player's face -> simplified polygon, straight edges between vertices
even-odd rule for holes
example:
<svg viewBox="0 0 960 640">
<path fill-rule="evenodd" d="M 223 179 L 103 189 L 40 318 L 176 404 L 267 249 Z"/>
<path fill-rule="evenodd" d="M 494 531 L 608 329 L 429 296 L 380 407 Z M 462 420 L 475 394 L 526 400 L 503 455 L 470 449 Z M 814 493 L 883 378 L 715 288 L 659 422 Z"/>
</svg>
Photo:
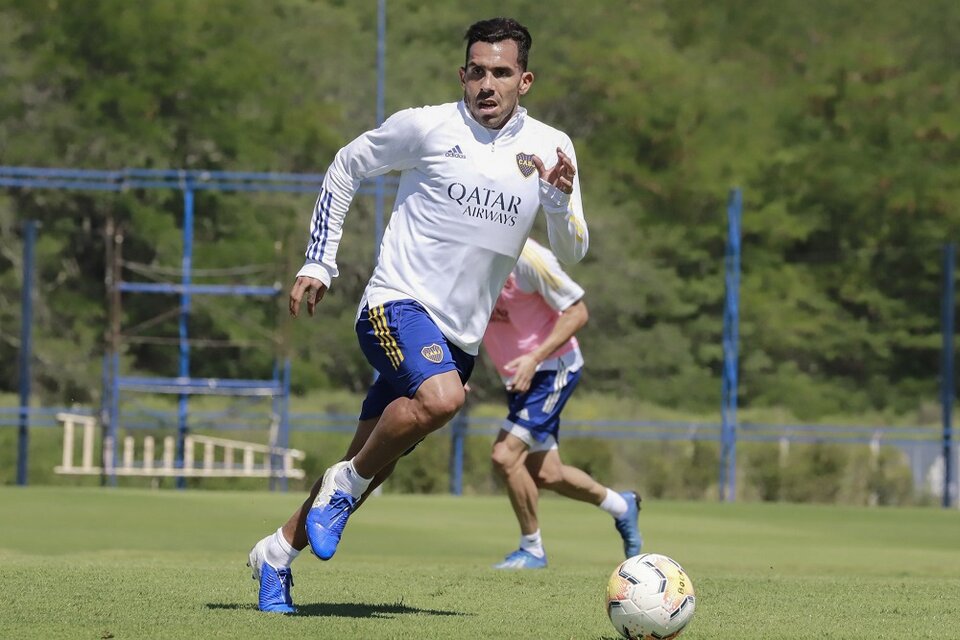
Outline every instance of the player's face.
<svg viewBox="0 0 960 640">
<path fill-rule="evenodd" d="M 516 42 L 511 39 L 495 43 L 476 42 L 470 48 L 466 66 L 460 69 L 460 78 L 464 93 L 464 101 L 472 116 L 485 127 L 492 129 L 498 129 L 504 126 L 516 109 L 520 97 L 528 91 L 534 77 L 531 72 L 522 70 L 518 62 L 518 50 Z"/>
</svg>

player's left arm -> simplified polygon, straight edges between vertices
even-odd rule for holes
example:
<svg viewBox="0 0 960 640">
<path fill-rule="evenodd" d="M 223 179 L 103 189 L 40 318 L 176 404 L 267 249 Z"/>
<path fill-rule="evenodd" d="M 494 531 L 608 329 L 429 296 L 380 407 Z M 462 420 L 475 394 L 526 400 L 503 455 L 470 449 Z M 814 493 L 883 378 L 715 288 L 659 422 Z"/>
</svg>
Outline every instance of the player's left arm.
<svg viewBox="0 0 960 640">
<path fill-rule="evenodd" d="M 572 337 L 587 323 L 589 315 L 587 307 L 584 301 L 580 299 L 573 303 L 562 311 L 553 329 L 537 348 L 507 363 L 506 369 L 513 372 L 512 377 L 506 388 L 511 392 L 524 393 L 529 389 L 533 377 L 539 364 L 546 359 Z"/>
<path fill-rule="evenodd" d="M 560 261 L 569 264 L 579 262 L 587 252 L 589 241 L 588 229 L 584 218 L 576 157 L 572 142 L 565 135 L 557 151 L 557 162 L 548 170 L 540 158 L 534 155 L 533 161 L 540 175 L 540 203 L 546 214 L 548 236 L 551 248 Z"/>
</svg>

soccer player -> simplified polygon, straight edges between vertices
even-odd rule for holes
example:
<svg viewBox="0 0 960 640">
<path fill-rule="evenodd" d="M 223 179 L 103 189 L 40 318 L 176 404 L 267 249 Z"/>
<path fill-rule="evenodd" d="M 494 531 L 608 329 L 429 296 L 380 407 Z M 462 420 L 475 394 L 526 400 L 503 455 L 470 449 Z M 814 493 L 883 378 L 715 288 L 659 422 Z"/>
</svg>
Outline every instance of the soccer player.
<svg viewBox="0 0 960 640">
<path fill-rule="evenodd" d="M 311 317 L 338 270 L 335 259 L 346 213 L 361 181 L 396 169 L 401 175 L 391 219 L 384 234 L 377 263 L 360 302 L 356 328 L 361 350 L 379 374 L 362 404 L 357 432 L 344 460 L 328 468 L 303 504 L 280 529 L 257 543 L 250 554 L 250 564 L 260 584 L 259 607 L 263 611 L 292 612 L 290 563 L 306 545 L 323 561 L 333 557 L 349 517 L 373 484 L 390 472 L 397 459 L 455 415 L 464 402 L 465 387 L 497 296 L 518 259 L 539 210 L 544 212 L 550 245 L 561 261 L 579 262 L 588 246 L 573 145 L 568 135 L 529 116 L 518 102 L 535 81 L 527 66 L 531 38 L 527 28 L 507 17 L 477 22 L 467 29 L 465 62 L 458 72 L 464 97 L 458 102 L 402 110 L 340 149 L 326 173 L 311 219 L 305 263 L 290 291 L 289 312 L 296 318 L 304 301 Z"/>
<path fill-rule="evenodd" d="M 518 262 L 499 295 L 483 340 L 484 347 L 504 381 L 508 394 L 508 416 L 494 444 L 491 457 L 495 468 L 504 481 L 521 531 L 519 548 L 494 567 L 500 569 L 520 569 L 543 568 L 547 566 L 537 515 L 539 488 L 550 489 L 564 496 L 596 505 L 611 515 L 622 538 L 626 557 L 638 555 L 642 542 L 638 524 L 639 495 L 632 491 L 619 493 L 602 485 L 581 469 L 562 463 L 558 448 L 558 433 L 561 413 L 580 379 L 583 359 L 575 334 L 588 321 L 588 310 L 583 300 L 584 290 L 563 271 L 555 256 L 546 248 L 528 238 Z"/>
</svg>

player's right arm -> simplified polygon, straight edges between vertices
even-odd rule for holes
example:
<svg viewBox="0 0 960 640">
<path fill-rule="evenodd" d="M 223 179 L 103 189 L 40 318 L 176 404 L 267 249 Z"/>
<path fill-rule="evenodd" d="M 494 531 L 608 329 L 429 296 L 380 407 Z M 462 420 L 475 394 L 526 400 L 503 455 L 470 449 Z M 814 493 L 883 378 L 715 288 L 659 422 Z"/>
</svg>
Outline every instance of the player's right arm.
<svg viewBox="0 0 960 640">
<path fill-rule="evenodd" d="M 297 274 L 297 279 L 290 291 L 290 314 L 297 316 L 302 299 L 307 296 L 309 315 L 339 272 L 336 260 L 345 217 L 362 180 L 396 170 L 401 170 L 414 166 L 419 158 L 423 127 L 426 120 L 425 109 L 406 109 L 391 116 L 379 128 L 364 133 L 339 150 L 325 175 L 311 218 L 304 264 Z"/>
</svg>

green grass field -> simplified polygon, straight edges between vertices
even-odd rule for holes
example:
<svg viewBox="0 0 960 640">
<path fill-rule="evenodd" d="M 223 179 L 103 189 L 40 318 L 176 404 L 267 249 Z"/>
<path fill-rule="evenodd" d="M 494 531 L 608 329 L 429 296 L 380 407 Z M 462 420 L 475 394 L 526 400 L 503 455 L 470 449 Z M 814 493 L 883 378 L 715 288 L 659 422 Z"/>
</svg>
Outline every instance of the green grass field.
<svg viewBox="0 0 960 640">
<path fill-rule="evenodd" d="M 281 523 L 302 497 L 298 494 L 1 487 L 0 492 L 0 638 L 132 638 L 398 638 L 424 640 L 458 638 L 617 638 L 604 612 L 603 595 L 608 575 L 620 560 L 619 541 L 608 516 L 591 507 L 550 496 L 542 500 L 542 525 L 551 568 L 534 572 L 497 572 L 488 567 L 515 546 L 517 533 L 506 497 L 384 496 L 371 499 L 352 519 L 336 558 L 324 564 L 305 553 L 295 564 L 293 597 L 301 612 L 294 616 L 264 615 L 255 609 L 255 586 L 244 564 L 249 546 Z M 960 638 L 960 512 L 931 509 L 868 509 L 794 505 L 651 502 L 641 514 L 646 550 L 672 555 L 687 568 L 698 593 L 697 614 L 683 636 L 686 640 L 726 638 Z"/>
</svg>

